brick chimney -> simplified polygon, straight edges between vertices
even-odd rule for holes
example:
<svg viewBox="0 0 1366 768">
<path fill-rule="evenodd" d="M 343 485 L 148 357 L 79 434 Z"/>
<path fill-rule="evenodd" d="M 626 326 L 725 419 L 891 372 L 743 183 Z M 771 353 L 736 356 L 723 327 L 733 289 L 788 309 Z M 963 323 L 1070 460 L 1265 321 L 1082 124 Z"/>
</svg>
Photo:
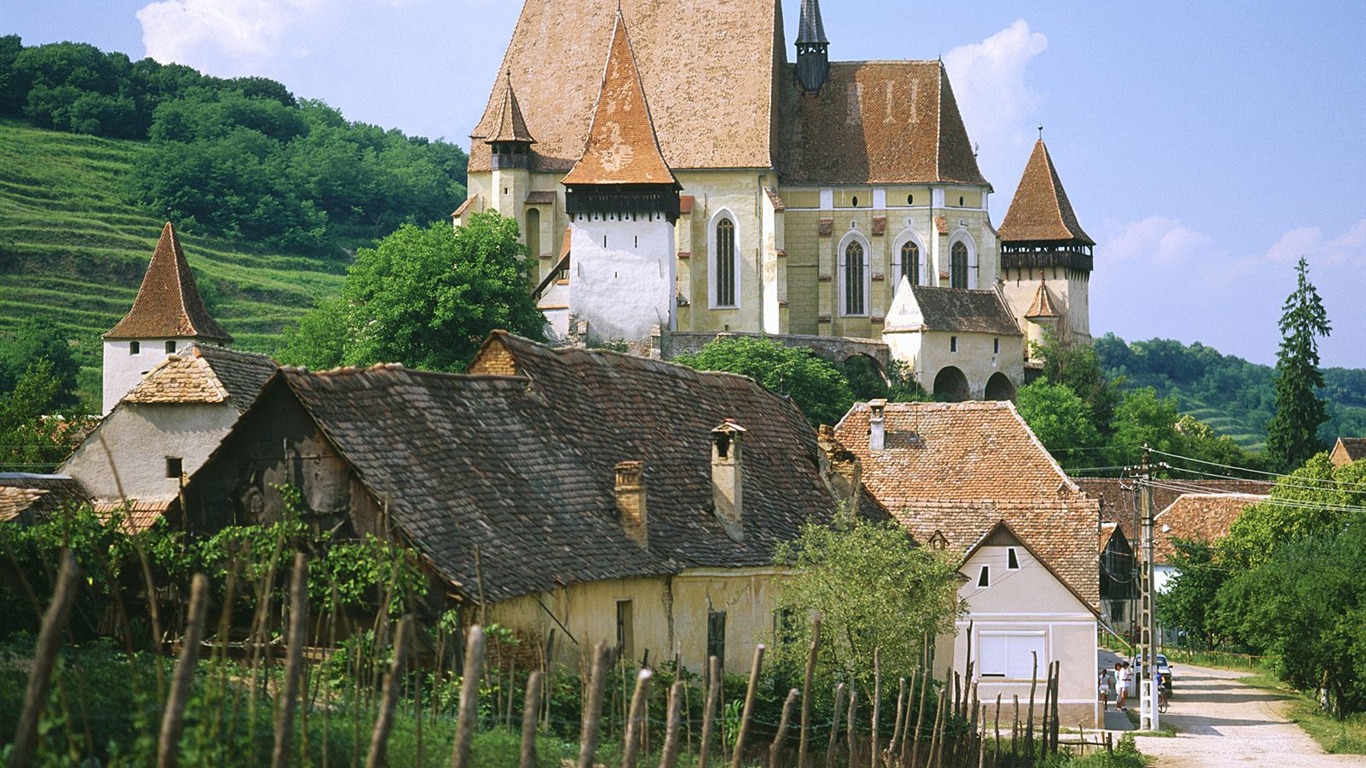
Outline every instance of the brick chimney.
<svg viewBox="0 0 1366 768">
<path fill-rule="evenodd" d="M 711 431 L 713 499 L 715 515 L 724 525 L 728 535 L 738 542 L 743 539 L 743 502 L 742 439 L 747 430 L 732 421 L 728 420 Z"/>
<path fill-rule="evenodd" d="M 817 439 L 819 465 L 823 481 L 844 513 L 852 514 L 856 513 L 861 493 L 861 461 L 837 439 L 832 428 L 827 425 L 821 425 L 818 430 Z"/>
<path fill-rule="evenodd" d="M 869 424 L 869 451 L 878 452 L 885 450 L 886 431 L 885 426 L 885 409 L 887 401 L 883 399 L 874 399 L 869 402 L 870 411 Z"/>
<path fill-rule="evenodd" d="M 622 461 L 615 466 L 615 499 L 619 520 L 625 534 L 643 548 L 648 547 L 648 522 L 646 496 L 644 481 L 644 463 L 640 461 Z"/>
</svg>

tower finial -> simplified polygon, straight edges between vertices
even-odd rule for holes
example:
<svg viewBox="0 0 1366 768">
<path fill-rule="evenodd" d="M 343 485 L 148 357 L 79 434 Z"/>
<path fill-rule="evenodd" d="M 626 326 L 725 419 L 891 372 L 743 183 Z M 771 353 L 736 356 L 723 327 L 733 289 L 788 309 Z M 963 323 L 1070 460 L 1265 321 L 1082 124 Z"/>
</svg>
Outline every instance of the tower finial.
<svg viewBox="0 0 1366 768">
<path fill-rule="evenodd" d="M 828 50 L 829 42 L 825 34 L 818 0 L 802 0 L 798 34 L 796 44 L 798 57 L 797 64 L 797 77 L 804 90 L 810 92 L 820 90 L 827 80 L 829 75 Z"/>
<path fill-rule="evenodd" d="M 1044 129 L 1044 126 L 1041 122 L 1037 127 L 1038 133 L 1038 137 L 1041 142 L 1042 139 L 1042 133 Z"/>
</svg>

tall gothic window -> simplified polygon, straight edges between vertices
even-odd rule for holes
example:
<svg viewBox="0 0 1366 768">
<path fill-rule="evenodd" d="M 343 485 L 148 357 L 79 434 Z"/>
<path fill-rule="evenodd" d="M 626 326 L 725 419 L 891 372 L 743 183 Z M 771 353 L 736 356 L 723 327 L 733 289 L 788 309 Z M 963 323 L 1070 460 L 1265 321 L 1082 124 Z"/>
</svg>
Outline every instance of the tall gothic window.
<svg viewBox="0 0 1366 768">
<path fill-rule="evenodd" d="M 950 286 L 954 288 L 968 288 L 968 250 L 965 242 L 959 241 L 954 243 L 951 249 L 950 274 Z"/>
<path fill-rule="evenodd" d="M 912 285 L 918 285 L 920 272 L 920 251 L 918 245 L 912 241 L 908 241 L 901 247 L 901 276 L 907 278 Z"/>
<path fill-rule="evenodd" d="M 737 305 L 736 286 L 736 276 L 737 268 L 736 261 L 735 226 L 734 221 L 728 218 L 723 218 L 716 224 L 715 241 L 715 275 L 714 284 L 715 288 L 714 305 L 728 307 Z"/>
<path fill-rule="evenodd" d="M 864 246 L 855 239 L 847 245 L 844 256 L 844 315 L 863 315 L 867 313 L 865 280 L 866 274 L 866 262 Z"/>
</svg>

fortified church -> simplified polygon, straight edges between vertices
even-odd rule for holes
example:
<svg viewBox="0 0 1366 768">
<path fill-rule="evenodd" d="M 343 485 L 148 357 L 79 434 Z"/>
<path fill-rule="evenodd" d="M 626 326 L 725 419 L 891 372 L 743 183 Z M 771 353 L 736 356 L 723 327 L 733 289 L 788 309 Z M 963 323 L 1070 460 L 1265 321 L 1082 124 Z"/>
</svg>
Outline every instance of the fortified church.
<svg viewBox="0 0 1366 768">
<path fill-rule="evenodd" d="M 536 294 L 556 336 L 568 342 L 626 342 L 634 351 L 667 356 L 694 349 L 720 333 L 769 335 L 785 343 L 807 345 L 836 360 L 857 353 L 905 363 L 925 389 L 951 399 L 1010 399 L 1033 367 L 1028 345 L 1050 331 L 1069 344 L 1090 342 L 1088 292 L 1094 244 L 1079 225 L 1042 139 L 1036 144 L 1009 210 L 998 230 L 989 219 L 990 183 L 982 176 L 942 61 L 831 61 L 818 0 L 803 0 L 793 63 L 789 58 L 779 0 L 664 5 L 656 0 L 526 0 L 482 119 L 472 132 L 467 200 L 453 216 L 457 227 L 487 209 L 517 219 L 536 265 Z"/>
</svg>

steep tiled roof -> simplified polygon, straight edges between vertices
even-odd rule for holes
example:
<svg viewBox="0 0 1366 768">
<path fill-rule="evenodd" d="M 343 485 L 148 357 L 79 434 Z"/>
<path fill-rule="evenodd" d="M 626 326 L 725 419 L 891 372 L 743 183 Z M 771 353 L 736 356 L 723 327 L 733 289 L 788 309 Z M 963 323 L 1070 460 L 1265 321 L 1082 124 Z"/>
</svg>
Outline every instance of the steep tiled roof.
<svg viewBox="0 0 1366 768">
<path fill-rule="evenodd" d="M 219 347 L 197 345 L 183 355 L 171 355 L 148 374 L 122 401 L 137 404 L 203 403 L 207 404 L 229 402 L 241 413 L 250 406 L 278 366 L 274 361 L 264 355 L 235 351 Z"/>
<path fill-rule="evenodd" d="M 1182 495 L 1154 517 L 1154 560 L 1159 563 L 1170 563 L 1175 550 L 1174 539 L 1196 540 L 1210 543 L 1227 535 L 1231 526 L 1247 506 L 1267 500 L 1267 495 L 1235 494 L 1211 494 L 1187 493 Z"/>
<path fill-rule="evenodd" d="M 939 61 L 879 61 L 875 62 L 831 62 L 828 82 L 816 93 L 802 93 L 795 81 L 783 84 L 782 158 L 778 170 L 784 183 L 961 183 L 985 185 L 944 68 Z"/>
<path fill-rule="evenodd" d="M 1081 494 L 1039 442 L 1009 402 L 968 402 L 960 403 L 888 403 L 885 410 L 885 450 L 869 450 L 869 405 L 856 403 L 836 428 L 837 438 L 861 460 L 864 485 L 921 541 L 930 541 L 938 531 L 953 550 L 965 551 L 1003 519 L 1081 595 L 1093 605 L 1098 599 L 1096 535 L 1099 515 L 1098 504 Z"/>
<path fill-rule="evenodd" d="M 1038 139 L 1009 209 L 999 229 L 999 237 L 1002 242 L 1051 242 L 1074 241 L 1093 246 L 1095 242 L 1081 229 L 1043 140 Z"/>
<path fill-rule="evenodd" d="M 285 368 L 280 377 L 376 498 L 387 500 L 389 514 L 436 571 L 455 586 L 475 585 L 475 546 L 481 555 L 483 590 L 491 601 L 579 582 L 671 573 L 693 566 L 737 567 L 770 565 L 776 543 L 794 538 L 805 521 L 832 521 L 837 503 L 821 478 L 815 435 L 792 403 L 737 375 L 697 372 L 680 366 L 602 351 L 554 350 L 504 334 L 494 336 L 500 353 L 515 358 L 518 377 L 421 373 L 393 366 L 314 373 Z M 744 539 L 735 542 L 713 512 L 710 430 L 729 419 L 748 429 L 742 446 Z M 643 461 L 648 507 L 648 548 L 628 538 L 618 521 L 614 491 L 615 465 L 623 461 Z M 886 513 L 868 496 L 860 509 L 869 518 L 886 519 Z"/>
<path fill-rule="evenodd" d="M 120 528 L 126 533 L 137 533 L 151 528 L 176 503 L 175 499 L 159 501 L 145 501 L 113 502 L 103 501 L 94 503 L 94 511 L 106 522 L 110 516 L 117 514 L 120 518 Z"/>
<path fill-rule="evenodd" d="M 1137 498 L 1133 481 L 1114 478 L 1072 478 L 1087 496 L 1100 502 L 1102 519 L 1119 525 L 1128 540 L 1136 546 L 1139 538 L 1133 524 Z M 1265 481 L 1245 480 L 1182 480 L 1155 485 L 1152 489 L 1153 508 L 1155 513 L 1169 506 L 1183 493 L 1240 494 L 1264 495 L 1269 494 L 1273 484 Z"/>
<path fill-rule="evenodd" d="M 677 181 L 660 151 L 646 97 L 631 47 L 629 35 L 620 10 L 617 15 L 604 74 L 586 144 L 582 155 L 561 182 L 566 185 L 585 184 L 662 184 L 677 185 Z"/>
<path fill-rule="evenodd" d="M 169 221 L 163 230 L 132 307 L 126 316 L 112 329 L 104 335 L 104 339 L 163 339 L 194 338 L 219 341 L 232 341 L 231 337 L 207 312 L 173 226 Z"/>
<path fill-rule="evenodd" d="M 1022 546 L 1030 555 L 1037 562 L 1066 588 L 1084 605 L 1099 617 L 1098 604 L 1098 597 L 1090 597 L 1077 591 L 1072 581 L 1057 570 L 1049 557 L 1043 555 L 1030 544 L 1028 539 L 1019 535 L 1006 519 L 1000 519 L 989 529 L 981 535 L 963 557 L 965 562 L 971 559 L 976 552 L 986 546 L 995 545 Z M 966 579 L 969 574 L 962 574 Z"/>
<path fill-rule="evenodd" d="M 1021 332 L 1011 312 L 1000 295 L 995 290 L 975 290 L 911 285 L 903 277 L 903 284 L 899 288 L 886 317 L 886 329 L 890 331 L 918 330 L 987 333 L 1018 336 Z"/>
<path fill-rule="evenodd" d="M 1027 318 L 1055 318 L 1059 316 L 1045 282 L 1041 280 L 1032 303 L 1023 317 Z"/>
<path fill-rule="evenodd" d="M 78 481 L 66 475 L 43 475 L 24 473 L 0 473 L 0 522 L 6 522 L 20 518 L 31 520 L 44 517 L 69 504 L 80 504 L 88 501 L 88 497 Z"/>
<path fill-rule="evenodd" d="M 721 3 L 676 3 L 665 6 L 655 0 L 620 0 L 620 6 L 631 31 L 632 47 L 651 108 L 663 155 L 671 169 L 772 167 L 772 127 L 775 121 L 774 74 L 786 61 L 778 0 L 731 0 Z M 565 172 L 582 156 L 603 76 L 603 63 L 609 47 L 618 0 L 526 0 L 500 67 L 500 79 L 510 70 L 528 129 L 537 138 L 532 171 Z M 469 170 L 475 172 L 491 170 L 490 148 L 482 141 L 493 134 L 502 86 L 495 84 L 480 124 L 474 128 Z"/>
<path fill-rule="evenodd" d="M 1331 458 L 1335 466 L 1340 466 L 1366 458 L 1366 438 L 1339 437 L 1331 453 Z"/>
<path fill-rule="evenodd" d="M 516 142 L 531 144 L 536 142 L 527 127 L 517 99 L 511 78 L 511 72 L 505 74 L 501 96 L 490 136 L 484 139 L 486 144 Z"/>
</svg>

